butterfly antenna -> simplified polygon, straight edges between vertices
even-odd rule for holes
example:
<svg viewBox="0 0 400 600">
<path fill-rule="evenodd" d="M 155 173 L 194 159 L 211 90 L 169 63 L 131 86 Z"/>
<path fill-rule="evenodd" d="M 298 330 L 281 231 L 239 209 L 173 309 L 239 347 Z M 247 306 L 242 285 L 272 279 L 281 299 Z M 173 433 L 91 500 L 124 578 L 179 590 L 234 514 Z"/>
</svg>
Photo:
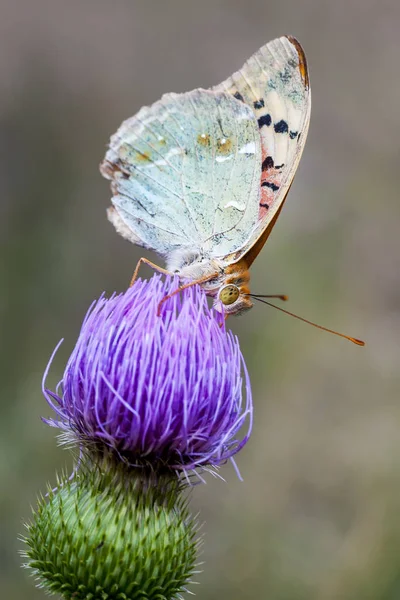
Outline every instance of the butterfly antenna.
<svg viewBox="0 0 400 600">
<path fill-rule="evenodd" d="M 331 333 L 338 336 L 346 339 L 359 346 L 365 346 L 365 342 L 356 338 L 349 336 L 322 326 L 308 320 L 295 314 L 288 311 L 263 299 L 270 296 L 248 294 L 253 298 L 282 312 L 286 314 L 304 322 L 324 331 Z"/>
</svg>

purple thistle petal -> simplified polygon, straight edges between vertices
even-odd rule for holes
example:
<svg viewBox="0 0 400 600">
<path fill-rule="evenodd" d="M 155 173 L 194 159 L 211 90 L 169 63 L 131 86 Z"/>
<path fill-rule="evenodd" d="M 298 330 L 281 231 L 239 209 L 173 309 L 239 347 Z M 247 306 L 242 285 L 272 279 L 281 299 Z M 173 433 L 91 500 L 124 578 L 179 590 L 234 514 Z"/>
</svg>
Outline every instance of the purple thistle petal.
<svg viewBox="0 0 400 600">
<path fill-rule="evenodd" d="M 189 470 L 201 466 L 217 466 L 236 454 L 248 440 L 252 424 L 252 405 L 250 383 L 237 338 L 225 330 L 223 317 L 209 307 L 203 290 L 196 285 L 174 296 L 163 305 L 161 317 L 156 316 L 159 301 L 178 287 L 178 278 L 167 278 L 165 282 L 156 274 L 150 281 L 139 280 L 124 293 L 106 299 L 103 295 L 91 307 L 84 320 L 77 343 L 69 359 L 61 382 L 55 393 L 42 386 L 45 397 L 58 418 L 46 420 L 48 424 L 72 433 L 82 442 L 95 442 L 107 445 L 132 464 L 155 463 L 160 462 L 172 468 Z M 238 432 L 247 422 L 247 432 L 240 437 Z M 58 345 L 44 374 L 45 379 Z"/>
</svg>

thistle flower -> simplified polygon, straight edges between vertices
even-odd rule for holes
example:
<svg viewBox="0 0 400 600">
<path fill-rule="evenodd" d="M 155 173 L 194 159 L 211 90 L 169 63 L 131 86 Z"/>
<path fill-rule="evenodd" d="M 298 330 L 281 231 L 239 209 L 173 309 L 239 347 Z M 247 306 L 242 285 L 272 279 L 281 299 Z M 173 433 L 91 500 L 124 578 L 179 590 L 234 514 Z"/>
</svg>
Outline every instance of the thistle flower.
<svg viewBox="0 0 400 600">
<path fill-rule="evenodd" d="M 163 305 L 161 316 L 157 316 L 157 308 L 160 301 L 178 286 L 178 278 L 167 278 L 164 283 L 158 274 L 149 281 L 138 281 L 124 293 L 107 298 L 103 297 L 93 304 L 85 319 L 76 345 L 70 357 L 57 393 L 44 388 L 44 394 L 57 415 L 56 419 L 47 419 L 47 423 L 62 430 L 84 447 L 109 448 L 115 455 L 131 465 L 151 464 L 153 469 L 162 465 L 172 469 L 187 471 L 199 467 L 216 467 L 232 457 L 244 446 L 250 435 L 252 416 L 250 384 L 237 339 L 225 330 L 223 317 L 209 308 L 203 290 L 195 286 L 175 295 Z M 241 437 L 239 431 L 245 424 L 248 428 Z"/>
</svg>

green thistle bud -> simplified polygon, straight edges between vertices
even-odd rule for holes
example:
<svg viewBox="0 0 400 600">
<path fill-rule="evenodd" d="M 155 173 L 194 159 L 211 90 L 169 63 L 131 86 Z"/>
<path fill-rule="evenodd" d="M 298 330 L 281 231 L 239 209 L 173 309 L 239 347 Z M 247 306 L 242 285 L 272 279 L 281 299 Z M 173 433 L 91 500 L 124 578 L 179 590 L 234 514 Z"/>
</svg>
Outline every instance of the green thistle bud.
<svg viewBox="0 0 400 600">
<path fill-rule="evenodd" d="M 41 498 L 32 522 L 27 525 L 28 535 L 24 540 L 28 546 L 26 566 L 32 569 L 41 586 L 68 599 L 81 600 L 167 600 L 178 598 L 194 572 L 198 543 L 196 539 L 197 522 L 188 514 L 186 498 L 182 494 L 182 485 L 175 476 L 167 475 L 163 478 L 121 465 L 108 470 L 102 464 L 82 466 L 72 481 L 63 476 L 56 491 L 50 491 L 46 500 Z"/>
</svg>

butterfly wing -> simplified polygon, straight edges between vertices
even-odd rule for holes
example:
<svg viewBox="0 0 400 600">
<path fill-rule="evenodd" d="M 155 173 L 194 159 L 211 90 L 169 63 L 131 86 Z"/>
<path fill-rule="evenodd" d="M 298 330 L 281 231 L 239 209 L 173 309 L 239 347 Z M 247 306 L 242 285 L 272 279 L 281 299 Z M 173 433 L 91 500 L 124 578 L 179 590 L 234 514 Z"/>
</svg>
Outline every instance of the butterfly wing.
<svg viewBox="0 0 400 600">
<path fill-rule="evenodd" d="M 245 244 L 230 256 L 225 258 L 227 262 L 234 262 L 245 257 L 249 266 L 265 242 L 277 218 L 293 179 L 305 144 L 309 124 L 311 104 L 311 94 L 305 54 L 298 41 L 291 37 L 281 37 L 265 45 L 248 60 L 241 69 L 221 84 L 212 89 L 217 92 L 223 91 L 231 94 L 238 100 L 251 107 L 257 120 L 261 141 L 262 155 L 261 159 L 262 169 L 260 185 L 261 191 L 259 202 L 257 224 Z"/>
<path fill-rule="evenodd" d="M 251 107 L 223 91 L 215 92 L 200 89 L 184 94 L 168 94 L 151 106 L 142 108 L 137 115 L 125 121 L 111 139 L 109 149 L 101 166 L 101 173 L 111 181 L 113 207 L 108 216 L 121 234 L 135 243 L 155 251 L 167 258 L 169 265 L 177 263 L 171 257 L 176 253 L 189 253 L 197 257 L 226 256 L 244 244 L 257 223 L 260 193 L 261 143 L 256 117 Z"/>
</svg>

